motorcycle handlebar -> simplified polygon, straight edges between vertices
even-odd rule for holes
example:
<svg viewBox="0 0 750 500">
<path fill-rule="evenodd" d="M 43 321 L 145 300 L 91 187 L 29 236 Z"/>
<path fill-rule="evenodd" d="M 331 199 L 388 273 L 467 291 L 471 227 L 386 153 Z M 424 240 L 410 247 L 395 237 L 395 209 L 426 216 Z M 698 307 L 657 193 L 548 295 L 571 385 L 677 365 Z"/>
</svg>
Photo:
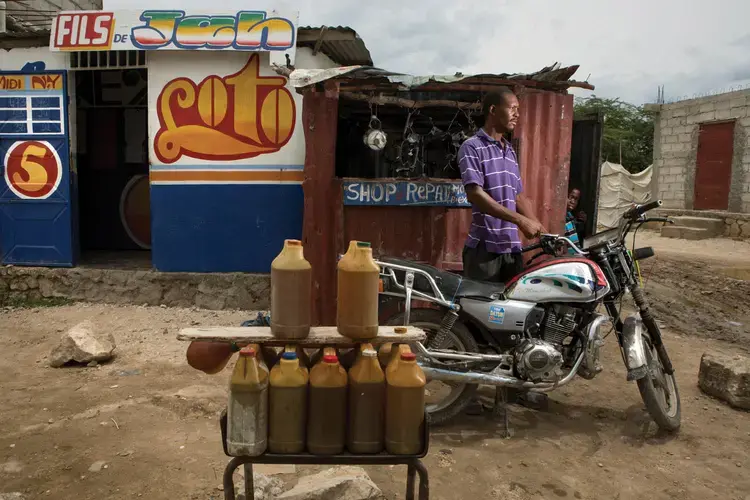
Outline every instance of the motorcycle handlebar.
<svg viewBox="0 0 750 500">
<path fill-rule="evenodd" d="M 624 217 L 628 219 L 635 219 L 641 216 L 647 212 L 653 209 L 660 207 L 662 204 L 662 200 L 655 200 L 642 205 L 637 205 L 629 210 L 625 213 Z"/>
</svg>

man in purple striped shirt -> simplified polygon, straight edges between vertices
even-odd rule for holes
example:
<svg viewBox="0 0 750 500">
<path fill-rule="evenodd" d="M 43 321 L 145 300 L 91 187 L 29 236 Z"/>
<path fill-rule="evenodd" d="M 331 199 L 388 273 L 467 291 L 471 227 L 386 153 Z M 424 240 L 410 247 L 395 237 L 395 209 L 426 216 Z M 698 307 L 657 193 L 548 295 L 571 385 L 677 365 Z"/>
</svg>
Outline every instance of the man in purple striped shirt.
<svg viewBox="0 0 750 500">
<path fill-rule="evenodd" d="M 524 195 L 517 156 L 503 135 L 514 130 L 519 116 L 519 101 L 510 88 L 502 87 L 485 96 L 482 107 L 484 125 L 475 135 L 464 142 L 459 151 L 459 166 L 467 197 L 472 206 L 472 222 L 463 253 L 464 274 L 469 278 L 484 281 L 507 282 L 523 270 L 522 247 L 519 230 L 528 238 L 538 237 L 545 229 L 535 216 L 528 198 Z"/>
</svg>

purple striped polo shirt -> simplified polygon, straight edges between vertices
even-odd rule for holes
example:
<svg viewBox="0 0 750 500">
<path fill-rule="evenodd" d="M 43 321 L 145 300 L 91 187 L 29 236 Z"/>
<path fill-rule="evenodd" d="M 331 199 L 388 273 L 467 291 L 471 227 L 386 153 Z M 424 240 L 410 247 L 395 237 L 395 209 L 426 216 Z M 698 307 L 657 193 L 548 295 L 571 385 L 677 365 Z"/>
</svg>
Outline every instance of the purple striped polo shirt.
<svg viewBox="0 0 750 500">
<path fill-rule="evenodd" d="M 466 140 L 459 149 L 459 167 L 464 186 L 475 184 L 479 185 L 497 202 L 512 211 L 516 211 L 516 196 L 522 192 L 522 184 L 516 155 L 511 145 L 506 142 L 499 142 L 480 129 L 474 136 Z M 465 245 L 471 248 L 477 247 L 483 241 L 488 252 L 501 254 L 505 253 L 520 252 L 522 246 L 517 225 L 482 213 L 476 206 L 472 206 L 472 223 Z"/>
</svg>

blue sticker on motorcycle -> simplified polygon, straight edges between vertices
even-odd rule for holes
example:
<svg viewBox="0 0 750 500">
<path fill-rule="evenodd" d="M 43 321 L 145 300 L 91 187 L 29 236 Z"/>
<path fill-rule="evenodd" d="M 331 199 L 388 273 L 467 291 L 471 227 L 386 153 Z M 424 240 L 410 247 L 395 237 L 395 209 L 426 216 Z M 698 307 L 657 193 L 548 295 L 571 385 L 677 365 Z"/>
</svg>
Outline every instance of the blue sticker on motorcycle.
<svg viewBox="0 0 750 500">
<path fill-rule="evenodd" d="M 489 315 L 488 322 L 501 325 L 504 322 L 505 310 L 503 307 L 495 305 L 491 305 L 489 311 Z"/>
</svg>

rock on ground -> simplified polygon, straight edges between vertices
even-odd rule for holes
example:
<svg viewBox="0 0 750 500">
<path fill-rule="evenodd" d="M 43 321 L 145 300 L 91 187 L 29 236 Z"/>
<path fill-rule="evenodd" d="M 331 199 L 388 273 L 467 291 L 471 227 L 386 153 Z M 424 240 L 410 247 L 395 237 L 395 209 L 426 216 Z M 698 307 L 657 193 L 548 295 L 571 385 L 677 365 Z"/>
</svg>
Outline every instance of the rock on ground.
<svg viewBox="0 0 750 500">
<path fill-rule="evenodd" d="M 26 498 L 19 492 L 13 492 L 9 493 L 0 493 L 0 500 L 23 500 Z"/>
<path fill-rule="evenodd" d="M 49 364 L 53 367 L 60 367 L 71 361 L 84 364 L 94 361 L 99 362 L 109 360 L 116 346 L 114 338 L 111 333 L 107 335 L 97 334 L 93 323 L 87 320 L 74 326 L 66 333 L 62 337 L 59 345 L 53 349 L 49 357 Z"/>
<path fill-rule="evenodd" d="M 715 352 L 705 352 L 701 359 L 699 375 L 699 387 L 707 394 L 718 398 L 729 403 L 733 407 L 750 410 L 750 357 L 740 353 L 730 354 Z"/>
<path fill-rule="evenodd" d="M 254 494 L 255 500 L 275 500 L 284 488 L 284 481 L 276 477 L 271 477 L 254 472 L 253 476 L 254 486 Z M 244 492 L 244 482 L 235 483 L 235 492 L 236 500 L 246 500 Z"/>
<path fill-rule="evenodd" d="M 360 467 L 335 467 L 316 474 L 302 477 L 292 489 L 278 496 L 278 500 L 380 500 L 384 499 L 382 492 L 370 479 L 365 470 Z"/>
</svg>

